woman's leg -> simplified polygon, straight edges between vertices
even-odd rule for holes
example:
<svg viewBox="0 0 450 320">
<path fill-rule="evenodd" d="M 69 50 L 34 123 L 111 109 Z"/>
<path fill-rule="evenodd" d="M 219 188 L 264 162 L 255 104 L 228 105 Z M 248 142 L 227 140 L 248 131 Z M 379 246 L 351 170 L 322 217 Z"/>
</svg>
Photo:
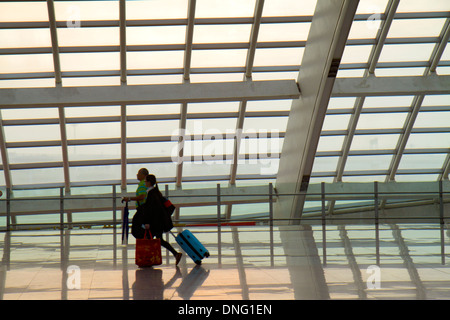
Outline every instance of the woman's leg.
<svg viewBox="0 0 450 320">
<path fill-rule="evenodd" d="M 175 256 L 176 256 L 178 252 L 166 241 L 161 237 L 160 239 L 161 243 L 162 246 L 168 250 Z"/>
<path fill-rule="evenodd" d="M 171 252 L 174 256 L 176 260 L 175 263 L 177 266 L 180 261 L 182 256 L 182 254 L 181 252 L 177 252 L 169 243 L 162 238 L 162 235 L 158 237 L 156 237 L 160 239 L 161 245 L 162 246 Z"/>
</svg>

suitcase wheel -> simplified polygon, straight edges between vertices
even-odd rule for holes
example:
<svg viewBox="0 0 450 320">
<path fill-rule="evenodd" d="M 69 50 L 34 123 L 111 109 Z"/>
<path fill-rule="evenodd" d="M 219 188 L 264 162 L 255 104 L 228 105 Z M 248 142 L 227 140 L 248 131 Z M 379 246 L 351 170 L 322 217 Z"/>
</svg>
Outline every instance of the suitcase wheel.
<svg viewBox="0 0 450 320">
<path fill-rule="evenodd" d="M 210 255 L 208 251 L 206 253 L 205 251 L 204 257 L 208 258 Z"/>
<path fill-rule="evenodd" d="M 202 261 L 201 260 L 197 260 L 194 262 L 198 265 L 201 265 Z"/>
</svg>

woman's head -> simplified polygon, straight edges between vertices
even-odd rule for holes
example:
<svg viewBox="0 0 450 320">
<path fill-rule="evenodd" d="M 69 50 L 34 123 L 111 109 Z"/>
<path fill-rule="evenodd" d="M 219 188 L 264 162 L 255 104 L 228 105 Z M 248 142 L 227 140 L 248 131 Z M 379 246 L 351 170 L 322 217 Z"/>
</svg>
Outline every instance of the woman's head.
<svg viewBox="0 0 450 320">
<path fill-rule="evenodd" d="M 152 174 L 150 174 L 146 176 L 146 186 L 149 187 L 155 186 L 157 184 L 156 177 Z"/>
</svg>

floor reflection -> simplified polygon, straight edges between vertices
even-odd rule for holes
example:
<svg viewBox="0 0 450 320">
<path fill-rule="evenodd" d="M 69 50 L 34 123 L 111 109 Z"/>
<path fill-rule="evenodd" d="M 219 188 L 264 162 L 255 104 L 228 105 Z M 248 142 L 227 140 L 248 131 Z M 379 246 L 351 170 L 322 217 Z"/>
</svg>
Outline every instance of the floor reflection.
<svg viewBox="0 0 450 320">
<path fill-rule="evenodd" d="M 215 227 L 198 227 L 191 230 L 208 249 L 212 255 L 198 267 L 186 254 L 176 268 L 172 255 L 163 256 L 163 265 L 139 269 L 134 263 L 135 244 L 132 238 L 126 246 L 121 244 L 120 235 L 111 228 L 88 229 L 15 231 L 0 233 L 0 300 L 68 299 L 172 300 L 214 299 L 218 300 L 279 299 L 450 299 L 449 229 L 447 225 L 433 224 L 380 224 L 377 229 L 372 225 L 351 225 L 303 226 L 275 227 L 257 226 L 221 227 L 219 236 Z M 380 272 L 380 286 L 373 286 L 373 270 Z"/>
</svg>

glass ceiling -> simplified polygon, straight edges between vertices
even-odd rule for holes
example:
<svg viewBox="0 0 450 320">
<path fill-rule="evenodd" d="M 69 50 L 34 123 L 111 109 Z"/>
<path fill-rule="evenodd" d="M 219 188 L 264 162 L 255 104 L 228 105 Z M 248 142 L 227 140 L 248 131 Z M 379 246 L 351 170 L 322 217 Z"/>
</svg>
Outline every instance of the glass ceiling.
<svg viewBox="0 0 450 320">
<path fill-rule="evenodd" d="M 193 11 L 188 0 L 125 1 L 126 33 L 121 36 L 121 1 L 4 1 L 0 3 L 0 88 L 56 87 L 55 77 L 60 74 L 62 87 L 99 86 L 118 86 L 125 80 L 127 85 L 180 84 L 184 82 L 184 73 L 188 70 L 190 83 L 243 81 L 248 70 L 253 80 L 274 80 L 297 79 L 317 0 L 196 0 Z M 86 107 L 41 107 L 0 110 L 2 163 L 0 175 L 0 186 L 21 189 L 119 184 L 125 180 L 131 192 L 135 187 L 135 174 L 139 168 L 146 167 L 158 177 L 160 182 L 185 188 L 233 183 L 242 186 L 275 182 L 291 104 L 291 100 L 261 100 L 244 103 L 240 101 L 199 103 Z M 435 181 L 447 178 L 450 146 L 450 94 L 417 97 L 412 91 L 410 95 L 365 97 L 334 97 L 330 99 L 316 154 L 311 182 L 356 181 Z M 350 32 L 337 78 L 442 75 L 450 75 L 450 48 L 446 45 L 449 39 L 450 2 L 446 0 L 420 1 L 361 0 Z M 182 171 L 177 161 L 178 133 L 181 128 L 192 136 L 185 142 Z M 233 160 L 234 137 L 239 129 L 244 133 L 237 162 Z M 126 46 L 126 78 L 121 80 L 121 44 Z M 252 66 L 247 63 L 254 31 L 257 35 Z M 52 33 L 53 7 L 56 24 L 56 38 Z M 189 65 L 185 64 L 186 50 L 191 50 Z M 190 16 L 195 17 L 192 32 L 189 27 Z M 378 55 L 373 55 L 376 47 L 381 49 Z M 60 60 L 55 68 L 55 54 Z M 259 18 L 258 5 L 263 5 Z M 241 107 L 246 111 L 240 116 Z"/>
</svg>

